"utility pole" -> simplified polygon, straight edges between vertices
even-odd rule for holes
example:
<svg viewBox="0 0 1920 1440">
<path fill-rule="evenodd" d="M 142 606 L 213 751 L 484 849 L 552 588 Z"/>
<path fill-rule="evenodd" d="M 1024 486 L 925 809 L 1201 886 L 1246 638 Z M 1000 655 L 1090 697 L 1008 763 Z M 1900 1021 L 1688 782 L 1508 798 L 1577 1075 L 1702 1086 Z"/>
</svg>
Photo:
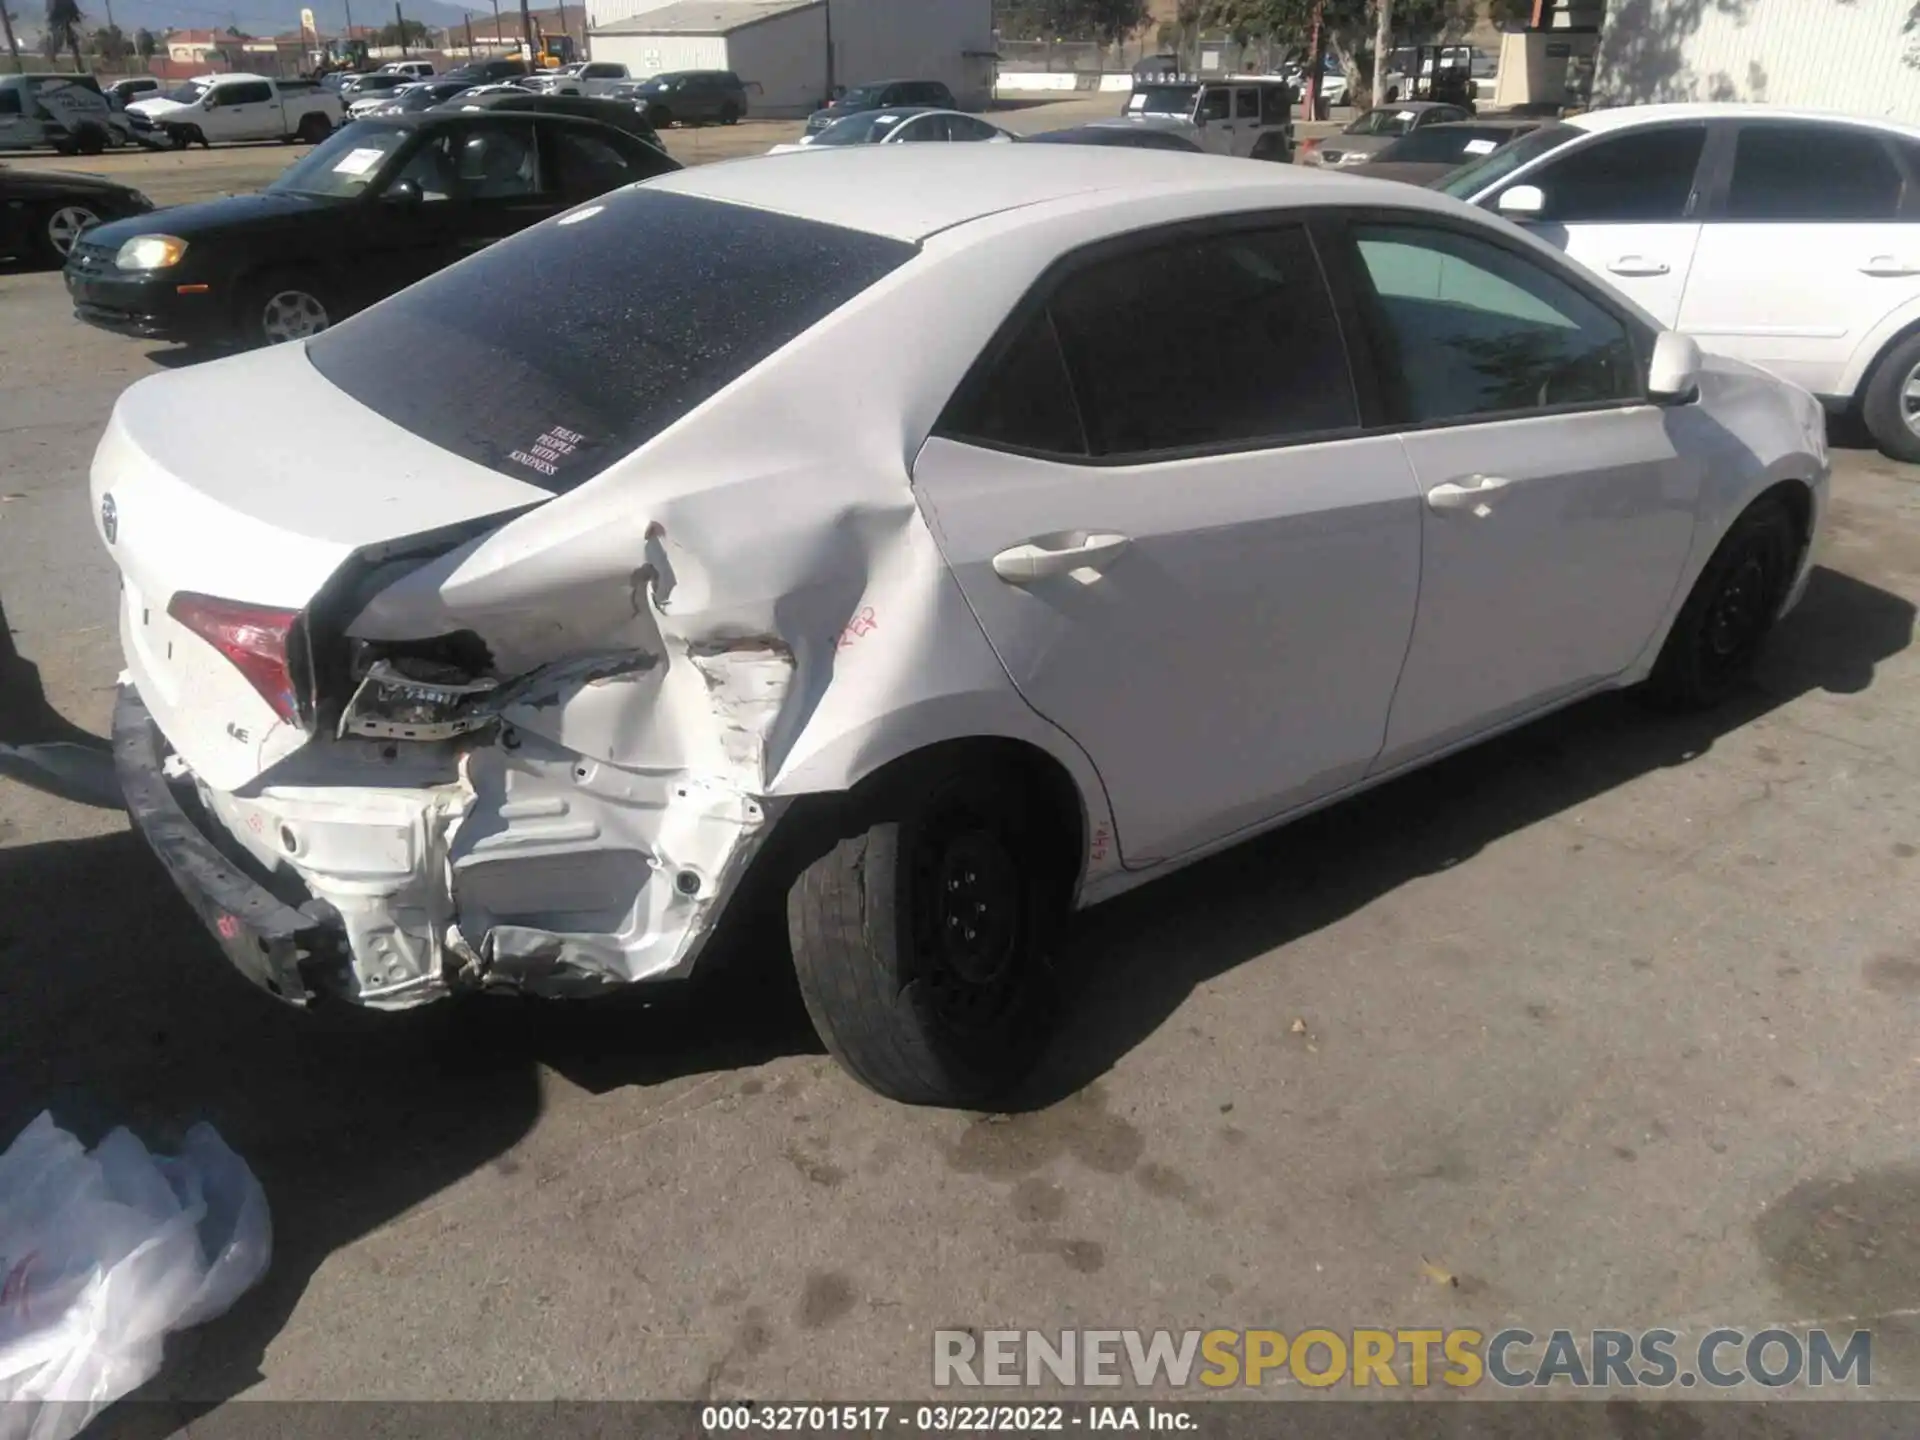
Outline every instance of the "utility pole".
<svg viewBox="0 0 1920 1440">
<path fill-rule="evenodd" d="M 402 57 L 407 58 L 409 54 L 407 44 L 406 24 L 399 0 L 395 0 L 396 25 Z"/>
<path fill-rule="evenodd" d="M 1391 0 L 1376 0 L 1376 22 L 1374 42 L 1372 101 L 1374 108 L 1386 104 L 1387 74 L 1391 48 Z"/>
<path fill-rule="evenodd" d="M 351 53 L 354 26 L 352 21 L 350 0 L 343 0 L 345 10 L 346 26 L 342 56 L 344 62 L 346 55 Z"/>
<path fill-rule="evenodd" d="M 525 43 L 527 62 L 530 74 L 535 67 L 534 30 L 528 0 L 520 0 L 521 15 L 523 24 L 523 38 Z"/>
<path fill-rule="evenodd" d="M 1323 21 L 1323 0 L 1315 0 L 1311 16 L 1306 68 L 1303 119 L 1314 122 L 1319 119 L 1319 104 L 1324 68 L 1322 27 Z"/>
<path fill-rule="evenodd" d="M 826 101 L 831 104 L 835 97 L 835 58 L 832 17 L 832 0 L 827 0 L 823 7 L 824 13 L 826 61 Z"/>
<path fill-rule="evenodd" d="M 20 56 L 18 44 L 12 25 L 12 18 L 6 7 L 8 0 L 0 0 L 0 29 L 4 29 L 5 37 L 16 73 L 24 73 L 24 66 Z"/>
<path fill-rule="evenodd" d="M 465 29 L 467 45 L 467 58 L 470 63 L 473 58 L 475 49 L 471 24 L 471 15 L 468 11 L 465 17 Z"/>
</svg>

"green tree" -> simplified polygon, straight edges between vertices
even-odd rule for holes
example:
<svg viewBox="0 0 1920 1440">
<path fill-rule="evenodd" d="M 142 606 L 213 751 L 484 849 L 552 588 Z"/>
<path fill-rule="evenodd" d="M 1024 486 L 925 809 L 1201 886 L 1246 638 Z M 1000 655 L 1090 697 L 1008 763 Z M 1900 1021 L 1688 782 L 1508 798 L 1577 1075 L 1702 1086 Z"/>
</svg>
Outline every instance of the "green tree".
<svg viewBox="0 0 1920 1440">
<path fill-rule="evenodd" d="M 1002 33 L 1011 38 L 1095 39 L 1113 45 L 1147 23 L 1149 16 L 1146 0 L 1012 0 L 1001 7 L 999 21 Z"/>
<path fill-rule="evenodd" d="M 132 47 L 124 33 L 117 25 L 108 25 L 94 30 L 91 35 L 91 51 L 110 65 L 118 65 L 131 51 Z"/>
<path fill-rule="evenodd" d="M 136 33 L 134 43 L 136 52 L 142 60 L 151 59 L 157 52 L 159 45 L 158 37 L 149 29 L 142 27 Z"/>
<path fill-rule="evenodd" d="M 81 56 L 81 29 L 85 18 L 76 0 L 46 0 L 45 14 L 46 28 L 44 43 L 50 59 L 57 57 L 60 49 L 65 48 L 70 52 L 77 73 L 84 68 Z"/>
<path fill-rule="evenodd" d="M 380 30 L 375 42 L 382 47 L 396 47 L 403 44 L 418 48 L 426 48 L 430 41 L 429 27 L 423 22 L 409 19 L 405 21 L 404 34 L 399 24 L 388 24 Z"/>
</svg>

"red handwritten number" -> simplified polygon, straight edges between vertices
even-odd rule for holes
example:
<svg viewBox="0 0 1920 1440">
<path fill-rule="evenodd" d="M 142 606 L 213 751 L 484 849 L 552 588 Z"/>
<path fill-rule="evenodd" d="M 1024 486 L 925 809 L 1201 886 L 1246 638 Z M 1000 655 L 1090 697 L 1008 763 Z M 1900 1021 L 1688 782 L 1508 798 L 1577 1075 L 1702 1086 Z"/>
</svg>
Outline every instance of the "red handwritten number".
<svg viewBox="0 0 1920 1440">
<path fill-rule="evenodd" d="M 874 608 L 869 606 L 859 610 L 844 630 L 835 648 L 845 650 L 878 627 Z"/>
<path fill-rule="evenodd" d="M 1110 838 L 1110 833 L 1106 825 L 1097 825 L 1092 837 L 1091 850 L 1091 859 L 1097 862 L 1106 860 Z"/>
<path fill-rule="evenodd" d="M 217 923 L 217 929 L 222 938 L 229 940 L 236 938 L 240 932 L 240 925 L 235 916 L 229 915 L 221 915 Z"/>
</svg>

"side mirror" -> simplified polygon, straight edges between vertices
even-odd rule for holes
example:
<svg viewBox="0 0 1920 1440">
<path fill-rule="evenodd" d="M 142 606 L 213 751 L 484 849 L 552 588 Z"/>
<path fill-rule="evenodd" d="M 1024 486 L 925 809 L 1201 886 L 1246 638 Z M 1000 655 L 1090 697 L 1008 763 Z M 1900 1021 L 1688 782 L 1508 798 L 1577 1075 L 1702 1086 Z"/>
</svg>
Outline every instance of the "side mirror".
<svg viewBox="0 0 1920 1440">
<path fill-rule="evenodd" d="M 387 188 L 384 198 L 387 203 L 403 208 L 411 208 L 422 203 L 424 198 L 422 189 L 416 181 L 403 178 L 395 181 Z"/>
<path fill-rule="evenodd" d="M 219 107 L 219 97 L 215 94 L 209 94 L 201 103 L 201 109 L 209 111 Z"/>
<path fill-rule="evenodd" d="M 1697 397 L 1702 361 L 1701 351 L 1693 338 L 1671 330 L 1663 331 L 1656 337 L 1648 372 L 1647 391 L 1649 399 L 1658 404 L 1677 405 L 1689 403 Z"/>
<path fill-rule="evenodd" d="M 1545 196 L 1541 189 L 1535 185 L 1521 184 L 1510 187 L 1501 193 L 1496 201 L 1496 209 L 1502 216 L 1517 220 L 1538 219 L 1545 209 Z"/>
</svg>

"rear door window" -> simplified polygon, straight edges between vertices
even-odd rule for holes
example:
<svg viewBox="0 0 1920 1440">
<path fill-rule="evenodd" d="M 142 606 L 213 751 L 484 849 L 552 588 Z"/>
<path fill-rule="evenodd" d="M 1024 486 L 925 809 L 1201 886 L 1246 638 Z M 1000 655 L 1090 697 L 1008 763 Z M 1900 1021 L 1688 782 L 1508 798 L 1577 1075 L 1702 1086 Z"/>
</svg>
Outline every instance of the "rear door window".
<svg viewBox="0 0 1920 1440">
<path fill-rule="evenodd" d="M 1739 127 L 1725 206 L 1725 218 L 1738 221 L 1827 222 L 1890 220 L 1899 213 L 1904 177 L 1880 138 L 1869 131 L 1841 125 L 1748 123 Z"/>
<path fill-rule="evenodd" d="M 1544 220 L 1565 223 L 1678 222 L 1686 217 L 1707 132 L 1704 124 L 1646 128 L 1604 137 L 1566 153 L 1523 182 L 1537 184 L 1545 195 Z"/>
<path fill-rule="evenodd" d="M 939 429 L 954 438 L 1001 448 L 1117 460 L 1145 459 L 1176 451 L 1261 448 L 1293 438 L 1351 429 L 1360 423 L 1347 358 L 1332 302 L 1306 234 L 1298 225 L 1184 237 L 1091 261 L 1067 273 L 1002 352 L 989 352 L 952 401 Z"/>
<path fill-rule="evenodd" d="M 1287 125 L 1290 120 L 1290 93 L 1287 87 L 1276 85 L 1266 85 L 1261 88 L 1261 122 L 1266 125 Z"/>
<path fill-rule="evenodd" d="M 308 359 L 332 384 L 402 428 L 464 458 L 556 493 L 571 490 L 630 453 L 916 254 L 907 242 L 750 208 L 641 187 L 612 192 L 594 213 L 538 226 L 428 278 L 307 342 Z"/>
</svg>

